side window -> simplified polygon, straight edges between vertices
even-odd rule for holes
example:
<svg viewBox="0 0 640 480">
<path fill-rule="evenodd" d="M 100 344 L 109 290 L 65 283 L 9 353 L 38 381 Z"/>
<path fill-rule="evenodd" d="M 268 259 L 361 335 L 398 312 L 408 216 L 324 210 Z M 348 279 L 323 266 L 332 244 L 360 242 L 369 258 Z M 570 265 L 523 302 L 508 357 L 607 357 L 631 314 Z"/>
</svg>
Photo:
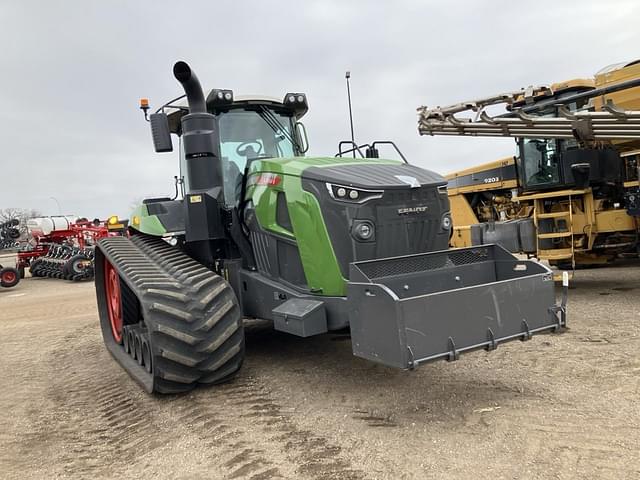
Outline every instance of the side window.
<svg viewBox="0 0 640 480">
<path fill-rule="evenodd" d="M 556 148 L 556 144 L 554 140 L 534 139 L 523 139 L 523 146 L 521 154 L 524 173 L 524 180 L 527 186 L 541 186 L 554 184 L 559 181 L 559 156 Z"/>
</svg>

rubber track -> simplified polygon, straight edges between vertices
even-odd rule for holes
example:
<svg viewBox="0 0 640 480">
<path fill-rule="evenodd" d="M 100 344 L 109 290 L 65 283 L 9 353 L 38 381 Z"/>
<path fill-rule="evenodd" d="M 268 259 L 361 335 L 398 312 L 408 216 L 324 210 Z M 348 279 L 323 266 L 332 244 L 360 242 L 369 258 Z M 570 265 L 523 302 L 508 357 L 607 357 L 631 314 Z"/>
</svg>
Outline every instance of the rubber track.
<svg viewBox="0 0 640 480">
<path fill-rule="evenodd" d="M 215 384 L 229 379 L 240 369 L 244 356 L 244 333 L 241 313 L 236 296 L 231 287 L 223 278 L 204 267 L 173 246 L 160 239 L 142 235 L 135 235 L 130 238 L 112 237 L 100 241 L 96 261 L 96 284 L 103 335 L 107 347 L 124 368 L 150 392 L 175 393 L 187 391 L 199 384 Z M 104 304 L 103 255 L 114 266 L 130 290 L 123 298 L 125 312 L 135 311 L 138 306 L 128 304 L 137 298 L 144 325 L 148 331 L 151 345 L 153 372 L 149 374 L 124 352 L 124 348 L 113 341 Z"/>
</svg>

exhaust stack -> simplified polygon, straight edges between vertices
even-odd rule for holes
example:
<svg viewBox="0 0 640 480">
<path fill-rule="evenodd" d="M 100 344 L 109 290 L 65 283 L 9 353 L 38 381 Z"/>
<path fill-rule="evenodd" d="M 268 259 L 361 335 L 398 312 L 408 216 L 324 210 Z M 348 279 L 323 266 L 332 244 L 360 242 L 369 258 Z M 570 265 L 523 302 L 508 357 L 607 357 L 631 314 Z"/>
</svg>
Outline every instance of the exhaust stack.
<svg viewBox="0 0 640 480">
<path fill-rule="evenodd" d="M 173 66 L 174 77 L 182 84 L 188 101 L 189 113 L 181 118 L 183 147 L 186 160 L 189 192 L 202 193 L 206 191 L 218 201 L 223 203 L 223 179 L 220 165 L 219 146 L 219 141 L 215 131 L 215 116 L 206 112 L 206 104 L 203 91 L 198 79 L 187 63 L 180 61 Z"/>
<path fill-rule="evenodd" d="M 186 94 L 189 107 L 191 113 L 206 113 L 206 105 L 203 91 L 200 82 L 187 63 L 182 61 L 179 61 L 174 64 L 173 71 L 175 77 L 181 84 Z"/>
<path fill-rule="evenodd" d="M 182 143 L 186 166 L 186 174 L 185 183 L 187 187 L 185 198 L 186 217 L 185 234 L 190 246 L 192 256 L 205 265 L 212 266 L 219 246 L 213 245 L 226 239 L 220 211 L 224 204 L 224 194 L 222 170 L 219 146 L 219 140 L 214 115 L 207 112 L 205 97 L 198 78 L 186 62 L 178 61 L 173 68 L 174 77 L 182 84 L 188 101 L 189 113 L 181 118 Z"/>
</svg>

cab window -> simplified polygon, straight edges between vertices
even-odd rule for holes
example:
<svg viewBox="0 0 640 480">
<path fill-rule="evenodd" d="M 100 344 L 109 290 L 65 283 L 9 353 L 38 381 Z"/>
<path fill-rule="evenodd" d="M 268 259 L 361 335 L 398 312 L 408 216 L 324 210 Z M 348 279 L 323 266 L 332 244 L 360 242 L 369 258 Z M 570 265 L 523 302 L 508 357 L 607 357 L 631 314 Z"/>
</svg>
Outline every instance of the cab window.
<svg viewBox="0 0 640 480">
<path fill-rule="evenodd" d="M 560 156 L 558 150 L 556 141 L 547 139 L 522 139 L 521 154 L 521 164 L 524 184 L 528 187 L 541 187 L 554 185 L 560 182 L 559 166 Z"/>
</svg>

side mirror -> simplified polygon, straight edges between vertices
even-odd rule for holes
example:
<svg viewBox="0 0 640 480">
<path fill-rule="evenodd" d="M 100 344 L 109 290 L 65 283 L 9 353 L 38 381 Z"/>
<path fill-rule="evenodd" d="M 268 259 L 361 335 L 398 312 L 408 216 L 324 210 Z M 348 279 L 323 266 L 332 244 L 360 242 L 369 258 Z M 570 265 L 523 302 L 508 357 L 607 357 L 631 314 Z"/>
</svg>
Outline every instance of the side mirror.
<svg viewBox="0 0 640 480">
<path fill-rule="evenodd" d="M 303 123 L 299 122 L 295 122 L 295 132 L 298 142 L 300 149 L 300 153 L 305 154 L 309 149 L 309 144 L 307 135 L 306 128 Z"/>
<path fill-rule="evenodd" d="M 591 163 L 576 163 L 571 165 L 571 169 L 575 182 L 576 187 L 583 189 L 588 187 L 589 183 L 591 167 Z"/>
<path fill-rule="evenodd" d="M 167 114 L 163 113 L 155 113 L 150 115 L 149 119 L 150 121 L 152 135 L 155 151 L 160 153 L 173 151 L 172 141 L 171 136 Z"/>
</svg>

